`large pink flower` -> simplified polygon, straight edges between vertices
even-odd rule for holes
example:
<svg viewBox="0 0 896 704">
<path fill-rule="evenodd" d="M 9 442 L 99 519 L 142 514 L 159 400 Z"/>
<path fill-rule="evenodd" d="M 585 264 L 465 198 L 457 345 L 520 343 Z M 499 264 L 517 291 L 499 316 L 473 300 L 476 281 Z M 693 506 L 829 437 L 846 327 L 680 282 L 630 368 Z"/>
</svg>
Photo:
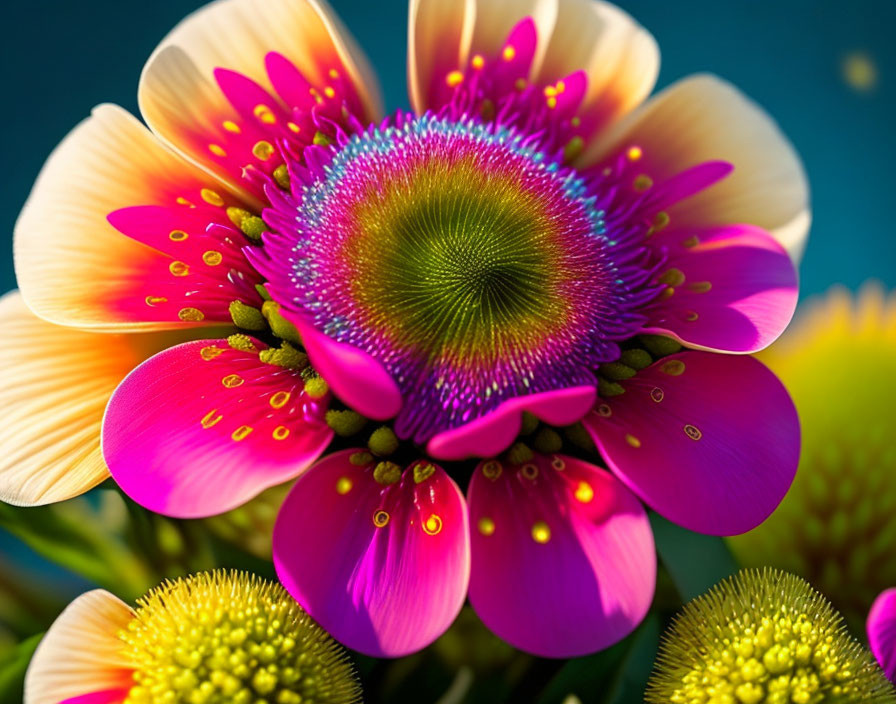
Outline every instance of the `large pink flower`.
<svg viewBox="0 0 896 704">
<path fill-rule="evenodd" d="M 16 226 L 16 266 L 22 293 L 0 303 L 8 331 L 1 344 L 5 425 L 15 428 L 0 458 L 0 497 L 30 505 L 77 495 L 111 474 L 126 492 L 149 509 L 177 516 L 205 516 L 239 505 L 268 487 L 301 475 L 282 509 L 274 537 L 275 562 L 283 584 L 324 627 L 354 649 L 396 656 L 424 647 L 446 629 L 468 595 L 484 622 L 515 646 L 541 655 L 572 656 L 605 647 L 631 631 L 651 604 L 655 571 L 653 540 L 641 500 L 684 527 L 715 534 L 741 533 L 760 523 L 782 499 L 798 463 L 798 425 L 792 404 L 776 378 L 748 355 L 776 339 L 792 316 L 798 290 L 794 266 L 809 224 L 807 189 L 798 158 L 772 121 L 732 87 L 708 75 L 681 81 L 639 108 L 658 74 L 658 52 L 651 36 L 611 4 L 581 0 L 411 0 L 409 76 L 412 111 L 382 116 L 368 64 L 328 9 L 315 0 L 221 0 L 185 19 L 150 57 L 138 96 L 149 130 L 116 106 L 100 106 L 51 155 Z M 466 499 L 455 482 L 470 479 Z"/>
</svg>

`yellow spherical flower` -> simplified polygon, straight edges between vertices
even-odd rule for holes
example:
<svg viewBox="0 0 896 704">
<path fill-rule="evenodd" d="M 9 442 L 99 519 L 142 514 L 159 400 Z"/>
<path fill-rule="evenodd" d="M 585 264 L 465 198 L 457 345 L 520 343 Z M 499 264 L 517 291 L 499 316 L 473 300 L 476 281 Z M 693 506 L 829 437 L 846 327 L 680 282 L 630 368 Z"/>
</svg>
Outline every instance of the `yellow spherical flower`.
<svg viewBox="0 0 896 704">
<path fill-rule="evenodd" d="M 868 287 L 857 297 L 840 288 L 803 308 L 798 321 L 778 342 L 759 356 L 784 381 L 798 409 L 802 427 L 802 456 L 795 482 L 779 508 L 763 525 L 729 542 L 744 567 L 774 566 L 804 576 L 826 594 L 859 634 L 869 607 L 878 593 L 896 583 L 896 471 L 896 446 L 893 442 L 892 399 L 896 397 L 896 296 L 886 297 L 878 287 Z"/>
<path fill-rule="evenodd" d="M 52 626 L 38 648 L 27 673 L 24 704 L 56 704 L 63 702 L 102 704 L 353 704 L 360 701 L 361 689 L 343 649 L 303 611 L 279 584 L 267 582 L 245 573 L 218 571 L 166 582 L 139 599 L 135 610 L 103 590 L 90 591 L 73 601 Z"/>
<path fill-rule="evenodd" d="M 896 702 L 896 694 L 871 654 L 849 635 L 841 617 L 821 594 L 799 577 L 772 569 L 742 571 L 686 605 L 665 635 L 644 699 L 650 704 L 845 704 L 855 702 L 874 704 Z"/>
</svg>

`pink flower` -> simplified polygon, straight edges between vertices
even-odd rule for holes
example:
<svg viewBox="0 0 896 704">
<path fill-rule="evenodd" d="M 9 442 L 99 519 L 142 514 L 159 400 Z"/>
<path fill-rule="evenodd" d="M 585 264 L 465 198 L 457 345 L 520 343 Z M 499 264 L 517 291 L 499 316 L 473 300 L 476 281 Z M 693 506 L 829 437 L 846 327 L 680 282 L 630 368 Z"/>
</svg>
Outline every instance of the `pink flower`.
<svg viewBox="0 0 896 704">
<path fill-rule="evenodd" d="M 127 494 L 151 510 L 182 517 L 206 516 L 238 506 L 266 488 L 300 476 L 281 511 L 274 537 L 274 561 L 283 584 L 321 625 L 353 649 L 394 657 L 422 648 L 448 627 L 468 595 L 485 624 L 516 647 L 545 656 L 573 656 L 603 648 L 629 633 L 650 607 L 656 567 L 652 536 L 640 498 L 663 515 L 690 529 L 717 534 L 746 532 L 772 512 L 794 477 L 799 443 L 796 413 L 781 384 L 748 354 L 774 341 L 791 319 L 798 291 L 794 269 L 809 223 L 807 186 L 797 156 L 770 119 L 729 85 L 707 75 L 682 81 L 641 106 L 658 73 L 658 51 L 651 36 L 611 4 L 578 0 L 547 0 L 533 4 L 412 0 L 408 82 L 413 110 L 382 117 L 369 65 L 326 7 L 310 0 L 220 0 L 184 20 L 150 58 L 139 85 L 140 106 L 151 132 L 117 107 L 101 106 L 57 148 L 44 169 L 16 227 L 16 266 L 22 293 L 0 303 L 10 331 L 2 343 L 6 424 L 17 429 L 0 462 L 0 497 L 16 503 L 43 503 L 76 495 L 111 474 Z M 365 442 L 372 420 L 383 425 Z M 470 479 L 466 498 L 455 482 Z"/>
<path fill-rule="evenodd" d="M 867 632 L 870 648 L 890 681 L 896 684 L 896 588 L 891 588 L 881 593 L 875 601 L 870 610 L 867 621 Z"/>
</svg>

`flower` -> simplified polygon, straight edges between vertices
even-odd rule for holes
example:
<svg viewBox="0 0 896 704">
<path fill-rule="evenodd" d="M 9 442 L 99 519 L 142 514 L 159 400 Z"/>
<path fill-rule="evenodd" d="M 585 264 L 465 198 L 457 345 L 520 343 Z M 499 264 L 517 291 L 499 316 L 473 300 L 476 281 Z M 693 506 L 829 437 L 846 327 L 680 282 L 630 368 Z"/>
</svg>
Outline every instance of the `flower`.
<svg viewBox="0 0 896 704">
<path fill-rule="evenodd" d="M 818 586 L 859 633 L 876 594 L 896 583 L 896 566 L 892 558 L 896 542 L 896 453 L 891 442 L 890 400 L 896 392 L 896 298 L 886 296 L 878 286 L 867 286 L 858 296 L 837 287 L 824 297 L 805 304 L 794 327 L 759 357 L 781 378 L 794 398 L 801 420 L 803 442 L 800 466 L 793 486 L 778 509 L 763 524 L 747 534 L 729 540 L 736 556 L 747 567 L 770 565 L 799 574 Z M 816 381 L 823 377 L 826 381 L 823 393 Z M 836 389 L 836 403 L 830 403 L 831 389 Z"/>
<path fill-rule="evenodd" d="M 274 528 L 273 558 L 283 584 L 319 623 L 344 643 L 367 654 L 397 656 L 422 648 L 449 627 L 468 595 L 483 621 L 510 644 L 533 653 L 561 657 L 593 652 L 627 635 L 650 607 L 656 567 L 653 540 L 641 500 L 688 528 L 721 535 L 749 530 L 774 510 L 798 464 L 798 427 L 791 401 L 775 377 L 748 355 L 778 337 L 792 315 L 797 293 L 794 265 L 809 225 L 807 186 L 796 154 L 770 119 L 732 87 L 708 75 L 683 81 L 640 107 L 658 73 L 654 39 L 623 12 L 603 2 L 544 0 L 530 10 L 495 0 L 468 5 L 444 0 L 412 0 L 408 76 L 413 111 L 382 116 L 370 67 L 332 13 L 316 0 L 222 0 L 183 20 L 150 58 L 138 88 L 141 110 L 152 132 L 116 107 L 100 106 L 51 155 L 16 226 L 16 265 L 22 296 L 4 300 L 5 408 L 19 436 L 0 464 L 0 493 L 9 501 L 38 504 L 82 492 L 110 473 L 126 493 L 151 510 L 185 518 L 220 513 L 299 475 Z"/>
<path fill-rule="evenodd" d="M 744 570 L 720 583 L 684 607 L 663 638 L 645 696 L 647 704 L 698 704 L 713 702 L 752 704 L 810 704 L 859 702 L 879 703 L 896 701 L 896 695 L 868 651 L 849 634 L 842 619 L 825 598 L 801 578 L 775 570 Z"/>
<path fill-rule="evenodd" d="M 361 701 L 361 688 L 343 649 L 305 613 L 281 586 L 238 571 L 215 571 L 167 582 L 152 590 L 133 609 L 105 590 L 92 590 L 75 599 L 57 619 L 39 645 L 26 674 L 24 704 L 136 704 L 161 701 L 248 702 L 276 702 L 280 704 L 351 704 Z"/>
<path fill-rule="evenodd" d="M 867 634 L 870 647 L 878 662 L 885 672 L 890 681 L 896 683 L 896 589 L 890 588 L 883 591 L 875 600 L 869 612 L 867 619 Z"/>
</svg>

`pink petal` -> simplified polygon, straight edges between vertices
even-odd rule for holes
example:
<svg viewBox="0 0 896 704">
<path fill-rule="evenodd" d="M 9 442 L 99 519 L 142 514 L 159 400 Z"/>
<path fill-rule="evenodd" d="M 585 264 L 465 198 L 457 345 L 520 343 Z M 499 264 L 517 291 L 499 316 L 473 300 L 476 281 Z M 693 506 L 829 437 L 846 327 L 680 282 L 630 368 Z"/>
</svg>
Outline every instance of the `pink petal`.
<svg viewBox="0 0 896 704">
<path fill-rule="evenodd" d="M 781 334 L 792 318 L 798 297 L 797 273 L 785 249 L 763 230 L 746 224 L 702 230 L 693 229 L 655 235 L 656 244 L 668 247 L 668 258 L 660 279 L 671 287 L 671 294 L 658 300 L 649 310 L 646 328 L 649 332 L 668 334 L 692 347 L 733 352 L 755 352 L 767 346 Z"/>
<path fill-rule="evenodd" d="M 885 591 L 878 596 L 871 608 L 867 621 L 867 630 L 870 648 L 891 682 L 896 683 L 896 588 L 892 588 Z"/>
<path fill-rule="evenodd" d="M 575 657 L 605 648 L 629 634 L 646 614 L 654 593 L 656 562 L 652 533 L 643 507 L 631 493 L 608 472 L 571 457 L 536 455 L 532 462 L 519 466 L 488 460 L 477 467 L 469 487 L 472 552 L 470 600 L 478 615 L 491 630 L 515 647 L 542 657 Z"/>
<path fill-rule="evenodd" d="M 395 484 L 383 485 L 374 480 L 375 459 L 362 450 L 346 450 L 323 459 L 299 479 L 283 504 L 274 530 L 274 561 L 280 581 L 318 623 L 348 647 L 373 656 L 398 657 L 424 648 L 447 629 L 463 605 L 469 580 L 470 552 L 466 505 L 459 489 L 441 468 L 431 465 L 432 473 L 424 479 L 418 468 L 416 482 L 414 467 L 428 466 L 424 461 L 413 463 Z"/>
<path fill-rule="evenodd" d="M 584 421 L 610 467 L 643 500 L 668 519 L 690 530 L 717 535 L 733 535 L 751 530 L 771 514 L 786 493 L 794 477 L 799 458 L 800 434 L 797 413 L 785 388 L 767 368 L 751 357 L 686 351 L 661 359 L 622 384 L 626 393 L 600 401 L 598 407 Z"/>
<path fill-rule="evenodd" d="M 315 368 L 341 400 L 353 409 L 370 419 L 383 420 L 396 416 L 401 407 L 402 399 L 397 385 L 382 365 L 361 349 L 338 342 L 318 331 L 300 316 L 284 308 L 279 312 L 290 322 L 294 324 L 300 335 L 305 348 Z"/>
<path fill-rule="evenodd" d="M 202 340 L 175 346 L 148 359 L 124 379 L 111 398 L 104 419 L 102 440 L 104 457 L 115 480 L 130 497 L 153 511 L 179 517 L 199 517 L 227 511 L 245 502 L 263 490 L 293 478 L 311 464 L 329 444 L 333 434 L 322 419 L 327 399 L 312 400 L 305 392 L 300 372 L 260 362 L 257 351 L 237 351 L 222 340 Z M 258 350 L 266 345 L 253 341 Z"/>
<path fill-rule="evenodd" d="M 126 700 L 131 688 L 127 689 L 119 689 L 99 691 L 63 700 L 60 704 L 120 704 Z"/>
<path fill-rule="evenodd" d="M 427 445 L 427 453 L 440 460 L 457 460 L 473 457 L 491 457 L 508 448 L 519 433 L 523 412 L 530 412 L 548 424 L 561 426 L 576 423 L 593 407 L 596 391 L 593 386 L 581 386 L 514 398 L 501 404 L 495 411 L 470 423 L 434 436 Z"/>
</svg>

